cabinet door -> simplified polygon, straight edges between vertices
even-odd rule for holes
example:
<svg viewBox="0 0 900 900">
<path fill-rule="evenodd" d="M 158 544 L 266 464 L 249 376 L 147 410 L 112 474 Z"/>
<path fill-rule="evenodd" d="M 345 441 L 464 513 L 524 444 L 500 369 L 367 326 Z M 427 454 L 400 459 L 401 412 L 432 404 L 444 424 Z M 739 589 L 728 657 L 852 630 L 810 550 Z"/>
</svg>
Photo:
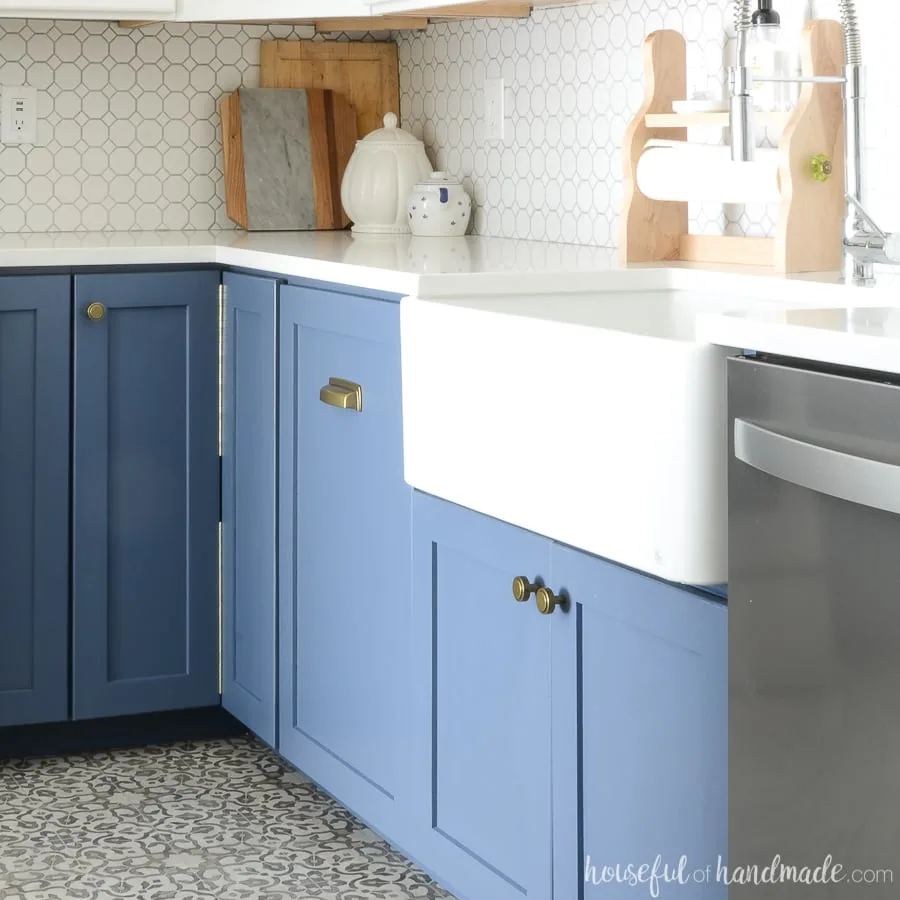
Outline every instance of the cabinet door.
<svg viewBox="0 0 900 900">
<path fill-rule="evenodd" d="M 550 623 L 538 613 L 534 599 L 517 603 L 510 588 L 516 575 L 534 581 L 549 576 L 550 541 L 449 503 L 416 492 L 414 504 L 413 628 L 413 783 L 412 853 L 452 891 L 471 900 L 549 900 L 551 893 Z"/>
<path fill-rule="evenodd" d="M 68 630 L 69 376 L 71 299 L 68 276 L 0 277 L 0 726 L 62 720 L 68 716 Z"/>
<path fill-rule="evenodd" d="M 218 524 L 219 490 L 217 434 L 217 271 L 84 275 L 75 277 L 75 342 L 73 536 L 73 717 L 88 718 L 218 704 Z M 93 320 L 86 315 L 89 304 L 103 304 L 93 308 L 101 318 Z"/>
<path fill-rule="evenodd" d="M 279 639 L 280 643 L 279 748 L 284 756 L 357 814 L 392 837 L 405 767 L 409 634 L 410 490 L 403 481 L 398 303 L 309 288 L 283 287 L 280 295 L 279 422 Z M 334 377 L 361 385 L 361 412 L 322 402 L 342 394 L 340 386 L 327 388 Z"/>
<path fill-rule="evenodd" d="M 570 597 L 570 609 L 552 613 L 553 645 L 554 897 L 634 900 L 636 886 L 616 880 L 603 884 L 603 867 L 653 865 L 658 855 L 673 873 L 684 855 L 688 872 L 711 865 L 711 879 L 668 886 L 693 898 L 726 898 L 726 886 L 715 881 L 718 856 L 725 856 L 727 839 L 727 617 L 725 607 L 702 596 L 556 544 L 553 550 L 553 585 Z"/>
<path fill-rule="evenodd" d="M 223 656 L 222 705 L 268 744 L 275 746 L 276 637 L 275 552 L 275 427 L 276 405 L 275 376 L 275 323 L 278 283 L 274 279 L 226 273 L 224 283 L 223 440 L 222 444 Z"/>
</svg>

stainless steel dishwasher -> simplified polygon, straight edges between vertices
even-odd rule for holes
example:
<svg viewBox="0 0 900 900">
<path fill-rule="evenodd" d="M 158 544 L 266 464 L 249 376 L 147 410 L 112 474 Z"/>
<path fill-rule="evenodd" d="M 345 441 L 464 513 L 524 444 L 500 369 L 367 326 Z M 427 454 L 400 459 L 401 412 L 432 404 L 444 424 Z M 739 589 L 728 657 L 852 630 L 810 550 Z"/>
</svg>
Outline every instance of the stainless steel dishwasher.
<svg viewBox="0 0 900 900">
<path fill-rule="evenodd" d="M 777 864 L 798 867 L 798 872 L 779 868 L 772 884 L 731 884 L 728 900 L 896 900 L 900 895 L 900 379 L 825 367 L 810 367 L 778 358 L 749 357 L 729 359 L 729 865 L 734 873 L 744 867 Z M 826 883 L 802 884 L 803 866 L 827 873 Z"/>
</svg>

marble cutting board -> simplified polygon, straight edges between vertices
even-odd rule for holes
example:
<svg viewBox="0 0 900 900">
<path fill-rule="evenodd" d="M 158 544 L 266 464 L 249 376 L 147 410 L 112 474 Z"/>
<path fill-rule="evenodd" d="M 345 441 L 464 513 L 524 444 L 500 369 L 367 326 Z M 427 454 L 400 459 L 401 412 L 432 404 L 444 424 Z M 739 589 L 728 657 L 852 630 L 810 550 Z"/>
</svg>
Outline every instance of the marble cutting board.
<svg viewBox="0 0 900 900">
<path fill-rule="evenodd" d="M 227 215 L 244 229 L 253 231 L 339 229 L 350 224 L 340 203 L 340 183 L 357 138 L 356 112 L 341 94 L 331 90 L 301 89 L 242 88 L 224 97 L 220 105 L 223 141 Z"/>
</svg>

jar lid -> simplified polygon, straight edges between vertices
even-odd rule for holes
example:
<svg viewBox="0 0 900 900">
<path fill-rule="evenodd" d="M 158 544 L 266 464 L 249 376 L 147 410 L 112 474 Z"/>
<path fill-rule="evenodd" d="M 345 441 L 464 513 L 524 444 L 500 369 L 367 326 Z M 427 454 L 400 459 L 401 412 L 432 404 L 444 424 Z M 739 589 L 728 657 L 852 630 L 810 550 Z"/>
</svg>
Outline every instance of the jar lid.
<svg viewBox="0 0 900 900">
<path fill-rule="evenodd" d="M 373 130 L 359 142 L 374 143 L 407 144 L 421 145 L 423 143 L 409 132 L 398 127 L 398 118 L 395 113 L 389 112 L 383 118 L 384 128 Z"/>
<path fill-rule="evenodd" d="M 417 183 L 416 188 L 423 188 L 441 186 L 461 186 L 461 181 L 446 172 L 440 171 L 435 171 Z"/>
</svg>

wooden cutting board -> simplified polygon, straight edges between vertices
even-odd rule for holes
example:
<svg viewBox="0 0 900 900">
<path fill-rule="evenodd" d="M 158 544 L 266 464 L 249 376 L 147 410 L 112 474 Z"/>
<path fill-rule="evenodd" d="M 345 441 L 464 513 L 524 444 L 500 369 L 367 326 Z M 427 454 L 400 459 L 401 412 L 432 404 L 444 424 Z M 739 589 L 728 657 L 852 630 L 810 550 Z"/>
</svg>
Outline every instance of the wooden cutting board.
<svg viewBox="0 0 900 900">
<path fill-rule="evenodd" d="M 305 41 L 261 41 L 260 66 L 260 85 L 264 87 L 329 89 L 341 93 L 356 110 L 359 136 L 363 137 L 372 131 L 383 126 L 383 116 L 391 111 L 399 116 L 399 67 L 396 43 Z"/>
<path fill-rule="evenodd" d="M 239 89 L 224 97 L 220 104 L 225 175 L 226 210 L 229 217 L 247 230 L 304 230 L 345 228 L 349 223 L 340 201 L 340 187 L 344 172 L 357 140 L 356 112 L 344 97 L 330 90 L 313 89 L 293 90 Z"/>
</svg>

